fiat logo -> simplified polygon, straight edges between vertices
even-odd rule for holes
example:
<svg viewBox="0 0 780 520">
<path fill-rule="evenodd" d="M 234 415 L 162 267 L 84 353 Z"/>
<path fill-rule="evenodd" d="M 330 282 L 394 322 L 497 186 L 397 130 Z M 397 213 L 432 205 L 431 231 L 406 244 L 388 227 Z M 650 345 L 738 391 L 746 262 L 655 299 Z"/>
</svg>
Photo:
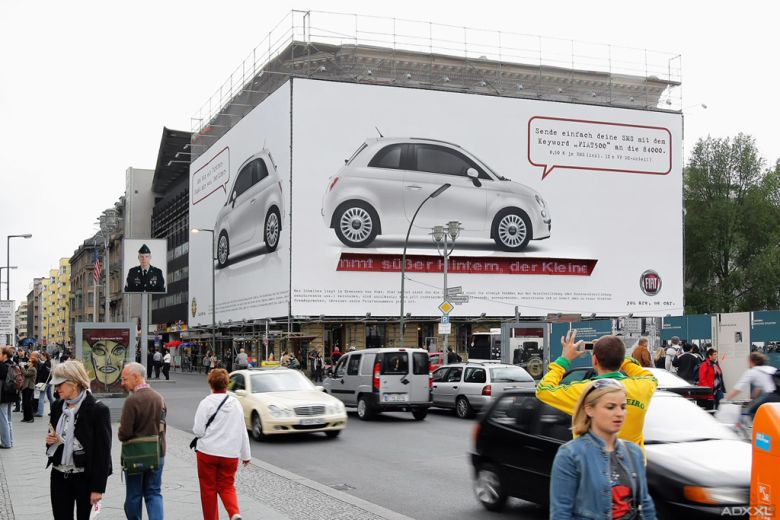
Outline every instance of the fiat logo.
<svg viewBox="0 0 780 520">
<path fill-rule="evenodd" d="M 640 276 L 640 287 L 645 294 L 649 296 L 655 296 L 660 292 L 662 284 L 661 278 L 658 273 L 652 270 L 647 270 Z"/>
</svg>

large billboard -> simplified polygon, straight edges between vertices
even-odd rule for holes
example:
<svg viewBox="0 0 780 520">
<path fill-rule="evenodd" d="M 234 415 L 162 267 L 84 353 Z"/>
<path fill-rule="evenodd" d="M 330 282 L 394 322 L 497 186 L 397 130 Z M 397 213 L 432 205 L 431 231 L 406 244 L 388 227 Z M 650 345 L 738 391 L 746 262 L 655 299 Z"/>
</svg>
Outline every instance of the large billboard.
<svg viewBox="0 0 780 520">
<path fill-rule="evenodd" d="M 97 393 L 112 394 L 124 392 L 121 385 L 121 372 L 125 365 L 134 360 L 135 348 L 135 326 L 131 323 L 76 323 L 76 358 L 82 360 L 90 379 L 91 390 Z"/>
<path fill-rule="evenodd" d="M 287 315 L 289 310 L 289 242 L 290 130 L 290 84 L 287 83 L 262 102 L 190 165 L 190 226 L 205 231 L 190 236 L 189 269 L 190 325 L 209 325 L 212 321 L 212 296 L 216 303 L 215 319 L 225 322 Z M 212 293 L 212 275 L 216 291 Z"/>
<path fill-rule="evenodd" d="M 402 254 L 410 224 L 413 218 L 406 256 L 405 311 L 422 316 L 438 315 L 443 296 L 443 259 L 432 237 L 434 227 L 460 222 L 448 265 L 448 286 L 460 286 L 470 301 L 455 306 L 452 316 L 514 315 L 516 305 L 521 315 L 544 315 L 555 312 L 608 315 L 675 315 L 683 310 L 682 227 L 682 122 L 679 114 L 393 87 L 295 79 L 292 100 L 292 224 L 291 307 L 293 315 L 398 316 Z"/>
</svg>

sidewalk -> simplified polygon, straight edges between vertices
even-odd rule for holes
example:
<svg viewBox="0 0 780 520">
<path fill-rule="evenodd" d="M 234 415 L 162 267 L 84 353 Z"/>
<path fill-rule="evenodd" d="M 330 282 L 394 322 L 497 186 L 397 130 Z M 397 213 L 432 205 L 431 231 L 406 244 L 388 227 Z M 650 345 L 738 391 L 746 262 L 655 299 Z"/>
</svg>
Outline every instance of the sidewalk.
<svg viewBox="0 0 780 520">
<path fill-rule="evenodd" d="M 240 468 L 236 477 L 236 486 L 243 517 L 248 520 L 410 520 L 410 518 L 253 458 L 249 466 Z M 45 470 L 46 460 L 44 444 L 49 417 L 36 418 L 33 424 L 21 423 L 22 413 L 13 413 L 14 448 L 0 451 L 0 517 L 4 520 L 41 520 L 51 517 L 49 493 L 49 470 Z M 192 434 L 170 427 L 167 436 L 167 449 L 163 477 L 163 491 L 166 520 L 195 520 L 202 517 L 195 454 L 188 447 Z M 117 423 L 113 427 L 112 457 L 114 474 L 109 477 L 100 520 L 120 520 L 125 518 L 123 507 L 125 493 L 119 462 L 120 444 L 116 438 Z M 227 518 L 226 513 L 221 509 L 221 517 Z"/>
</svg>

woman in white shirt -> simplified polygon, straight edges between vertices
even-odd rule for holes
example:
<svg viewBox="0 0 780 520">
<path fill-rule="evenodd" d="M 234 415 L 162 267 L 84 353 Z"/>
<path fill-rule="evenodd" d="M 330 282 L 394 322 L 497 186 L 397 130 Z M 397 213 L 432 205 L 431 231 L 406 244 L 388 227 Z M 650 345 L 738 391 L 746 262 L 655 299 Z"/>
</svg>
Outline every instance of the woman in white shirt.
<svg viewBox="0 0 780 520">
<path fill-rule="evenodd" d="M 231 520 L 241 519 L 234 482 L 235 474 L 238 468 L 239 457 L 245 466 L 251 461 L 250 445 L 241 405 L 237 400 L 226 392 L 229 381 L 228 372 L 223 369 L 212 369 L 207 377 L 212 393 L 200 402 L 194 419 L 193 432 L 197 438 L 197 459 L 202 508 L 204 520 L 219 520 L 217 496 L 218 494 Z"/>
</svg>

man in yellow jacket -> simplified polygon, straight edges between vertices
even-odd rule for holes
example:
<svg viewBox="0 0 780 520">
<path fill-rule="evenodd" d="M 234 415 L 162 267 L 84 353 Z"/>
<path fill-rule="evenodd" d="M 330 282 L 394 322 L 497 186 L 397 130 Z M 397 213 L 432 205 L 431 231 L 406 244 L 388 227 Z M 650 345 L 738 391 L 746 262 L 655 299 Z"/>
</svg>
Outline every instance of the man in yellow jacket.
<svg viewBox="0 0 780 520">
<path fill-rule="evenodd" d="M 619 438 L 636 443 L 644 450 L 643 426 L 646 412 L 658 383 L 656 379 L 648 369 L 643 367 L 634 359 L 625 356 L 625 346 L 620 338 L 613 336 L 603 336 L 596 341 L 592 352 L 592 364 L 598 375 L 594 378 L 610 378 L 618 380 L 625 386 L 627 395 L 626 419 L 623 427 L 619 434 Z M 578 400 L 588 386 L 589 380 L 577 381 L 570 384 L 560 384 L 564 374 L 569 368 L 571 362 L 587 352 L 583 341 L 575 342 L 576 330 L 571 330 L 562 340 L 562 355 L 549 365 L 548 371 L 536 388 L 536 395 L 543 402 L 568 414 L 572 415 Z"/>
</svg>

